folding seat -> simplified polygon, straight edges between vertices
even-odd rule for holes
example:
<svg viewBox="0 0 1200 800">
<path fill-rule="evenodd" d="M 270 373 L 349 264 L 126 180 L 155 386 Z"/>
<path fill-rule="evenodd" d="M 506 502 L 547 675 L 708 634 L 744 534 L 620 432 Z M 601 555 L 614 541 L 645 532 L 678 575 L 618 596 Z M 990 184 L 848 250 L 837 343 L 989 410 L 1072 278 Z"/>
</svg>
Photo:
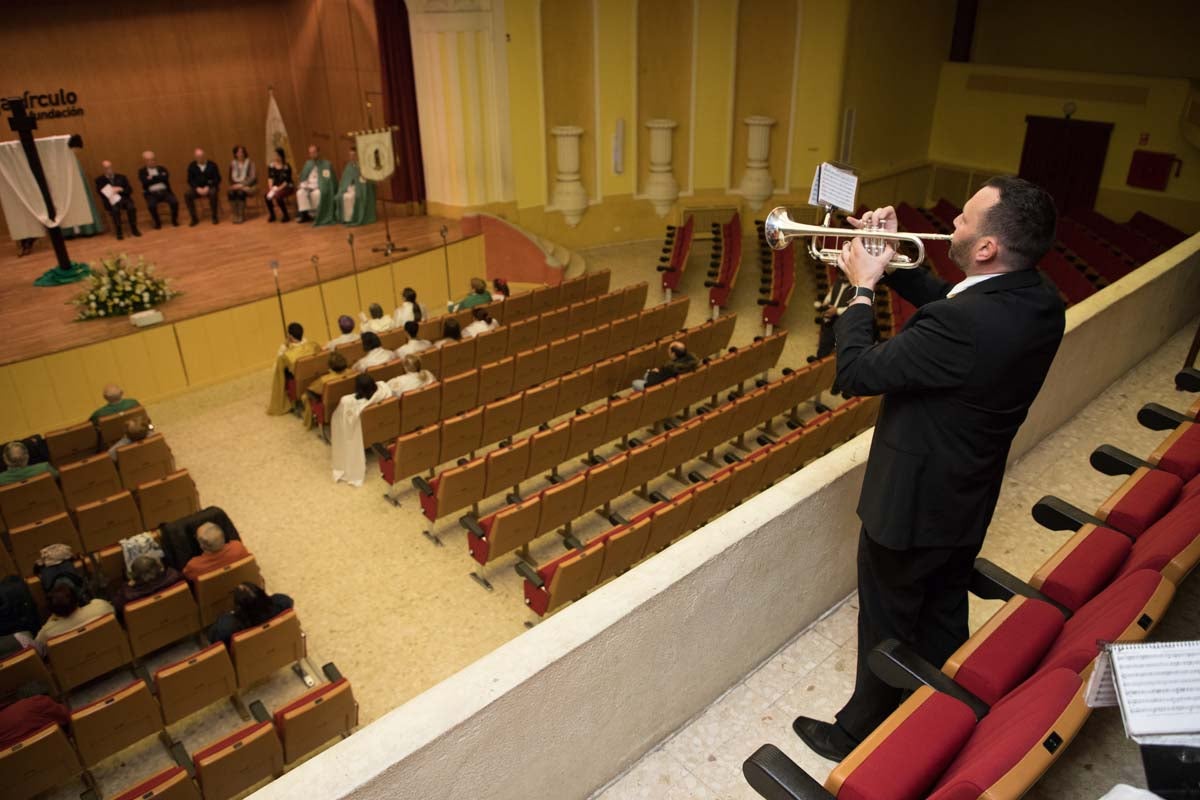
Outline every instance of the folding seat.
<svg viewBox="0 0 1200 800">
<path fill-rule="evenodd" d="M 548 353 L 547 376 L 551 378 L 558 377 L 574 370 L 578 365 L 581 351 L 580 346 L 581 336 L 577 333 L 573 333 L 550 343 Z"/>
<path fill-rule="evenodd" d="M 400 411 L 402 398 L 392 397 L 378 403 L 373 404 L 363 409 L 360 419 L 363 449 L 369 449 L 376 443 L 389 442 L 395 439 L 400 427 Z"/>
<path fill-rule="evenodd" d="M 698 445 L 702 426 L 705 422 L 705 417 L 696 417 L 666 433 L 662 466 L 663 471 L 675 471 L 676 477 L 682 479 L 679 470 L 680 466 L 692 458 L 699 452 Z"/>
<path fill-rule="evenodd" d="M 322 387 L 321 413 L 318 418 L 323 425 L 327 425 L 341 400 L 344 396 L 354 394 L 354 386 L 357 375 L 351 371 L 347 371 L 351 373 L 339 378 L 331 380 Z"/>
<path fill-rule="evenodd" d="M 94 552 L 115 544 L 121 539 L 142 532 L 141 515 L 131 492 L 121 491 L 109 497 L 77 507 L 74 512 L 83 548 L 87 552 Z"/>
<path fill-rule="evenodd" d="M 587 275 L 582 275 L 577 277 L 565 280 L 560 284 L 560 296 L 557 303 L 562 306 L 566 306 L 580 301 L 584 299 L 586 293 L 587 283 Z"/>
<path fill-rule="evenodd" d="M 481 366 L 499 361 L 506 357 L 508 350 L 509 327 L 503 326 L 496 329 L 482 333 L 475 337 L 476 347 L 475 357 L 477 366 Z"/>
<path fill-rule="evenodd" d="M 425 350 L 418 354 L 423 368 L 429 371 L 435 376 L 440 377 L 442 374 L 442 348 L 431 348 Z M 440 331 L 434 339 L 440 338 Z"/>
<path fill-rule="evenodd" d="M 781 355 L 786 342 L 787 330 L 779 330 L 764 339 L 761 344 L 762 348 L 755 366 L 754 373 L 763 373 L 776 366 Z"/>
<path fill-rule="evenodd" d="M 1172 432 L 1146 459 L 1149 464 L 1177 475 L 1186 483 L 1200 474 L 1200 424 L 1188 421 L 1179 424 Z"/>
<path fill-rule="evenodd" d="M 586 473 L 581 473 L 545 489 L 541 494 L 541 512 L 537 528 L 538 535 L 548 533 L 563 528 L 568 536 L 571 531 L 571 524 L 582 512 L 582 503 L 586 489 Z"/>
<path fill-rule="evenodd" d="M 629 460 L 625 454 L 620 454 L 603 463 L 593 466 L 586 471 L 586 483 L 584 496 L 581 507 L 583 513 L 597 509 L 602 509 L 607 512 L 609 503 L 621 494 Z"/>
<path fill-rule="evenodd" d="M 437 380 L 423 387 L 406 393 L 400 399 L 400 420 L 399 433 L 402 435 L 424 427 L 436 424 L 440 418 L 440 414 L 442 383 Z"/>
<path fill-rule="evenodd" d="M 672 379 L 665 382 L 647 388 L 642 392 L 643 398 L 642 407 L 635 427 L 655 427 L 662 421 L 672 418 L 679 405 L 674 401 L 678 384 L 678 379 Z"/>
<path fill-rule="evenodd" d="M 311 383 L 329 370 L 329 352 L 323 350 L 318 353 L 298 359 L 292 371 L 296 397 L 292 398 L 295 403 Z M 394 347 L 389 347 L 385 344 L 388 350 L 394 350 Z"/>
<path fill-rule="evenodd" d="M 713 329 L 710 335 L 709 347 L 711 348 L 707 353 L 713 353 L 721 351 L 727 347 L 732 336 L 736 323 L 736 314 L 726 314 L 714 321 Z"/>
<path fill-rule="evenodd" d="M 89 783 L 91 777 L 85 772 L 73 747 L 65 732 L 59 725 L 50 724 L 0 752 L 0 786 L 4 787 L 5 797 L 17 800 L 28 800 L 63 784 L 82 774 Z"/>
<path fill-rule="evenodd" d="M 340 353 L 346 360 L 348 364 L 352 364 L 363 357 L 365 353 L 360 339 L 353 339 L 355 340 L 338 345 L 334 348 L 336 352 Z M 440 325 L 438 329 L 440 332 Z"/>
<path fill-rule="evenodd" d="M 585 282 L 585 296 L 594 297 L 602 295 L 608 292 L 610 284 L 611 274 L 609 270 L 601 270 L 594 272 L 588 272 L 584 274 Z"/>
<path fill-rule="evenodd" d="M 539 317 L 535 316 L 507 326 L 509 330 L 507 349 L 507 355 L 512 356 L 535 348 L 538 344 Z"/>
<path fill-rule="evenodd" d="M 283 747 L 284 762 L 291 765 L 331 741 L 349 735 L 358 724 L 358 705 L 354 698 L 350 683 L 343 676 L 337 679 L 306 692 L 275 712 L 273 716 L 274 725 Z M 333 665 L 326 665 L 327 672 Z"/>
<path fill-rule="evenodd" d="M 597 298 L 590 298 L 571 303 L 567 308 L 567 318 L 565 328 L 565 335 L 577 334 L 588 328 L 592 327 L 595 323 L 597 303 Z"/>
<path fill-rule="evenodd" d="M 0 697 L 8 696 L 12 692 L 24 685 L 33 682 L 43 684 L 53 693 L 57 693 L 57 685 L 50 672 L 34 647 L 26 647 L 0 659 Z"/>
<path fill-rule="evenodd" d="M 667 309 L 666 304 L 659 304 L 643 310 L 639 315 L 637 330 L 635 336 L 635 343 L 642 344 L 658 339 L 666 328 L 665 324 Z"/>
<path fill-rule="evenodd" d="M 627 352 L 634 348 L 635 343 L 640 343 L 637 339 L 639 316 L 635 314 L 616 319 L 611 325 L 607 350 L 596 352 L 611 356 L 616 356 Z"/>
<path fill-rule="evenodd" d="M 603 326 L 612 322 L 622 316 L 623 306 L 623 293 L 618 291 L 596 295 L 596 302 L 593 326 Z"/>
<path fill-rule="evenodd" d="M 252 788 L 271 780 L 282 772 L 283 765 L 282 748 L 271 722 L 252 722 L 192 755 L 197 780 L 205 800 L 225 800 L 242 795 Z"/>
<path fill-rule="evenodd" d="M 83 458 L 63 466 L 59 471 L 59 482 L 67 507 L 72 508 L 107 497 L 122 489 L 122 480 L 118 479 L 117 470 L 107 452 Z M 120 448 L 118 456 L 124 451 L 150 444 L 153 451 L 157 443 L 166 446 L 159 434 L 144 442 Z M 145 468 L 146 480 L 162 477 L 171 471 L 170 469 L 156 471 Z M 129 458 L 135 464 L 140 461 L 135 453 Z M 132 484 L 126 484 L 126 488 L 132 488 Z"/>
<path fill-rule="evenodd" d="M 483 419 L 480 440 L 480 446 L 484 446 L 512 437 L 520 428 L 520 423 L 524 400 L 524 394 L 515 394 L 506 398 L 494 401 L 483 406 Z"/>
<path fill-rule="evenodd" d="M 166 724 L 171 725 L 202 709 L 222 700 L 236 696 L 238 687 L 232 662 L 224 644 L 217 642 L 174 663 L 162 667 L 154 672 L 155 687 Z"/>
<path fill-rule="evenodd" d="M 162 715 L 146 681 L 137 679 L 128 685 L 71 712 L 71 728 L 77 750 L 84 764 L 90 767 L 149 736 L 159 733 L 163 728 Z"/>
<path fill-rule="evenodd" d="M 637 521 L 621 527 L 604 535 L 604 559 L 597 583 L 602 583 L 629 569 L 643 557 L 651 528 L 651 517 L 643 517 Z"/>
<path fill-rule="evenodd" d="M 628 442 L 628 436 L 638 428 L 646 392 L 632 392 L 627 395 L 607 402 L 608 413 L 604 437 L 605 441 L 612 441 L 621 440 L 623 444 Z"/>
<path fill-rule="evenodd" d="M 761 423 L 767 416 L 764 409 L 767 397 L 767 387 L 761 387 L 743 395 L 730 404 L 731 416 L 726 433 L 727 438 L 739 437 L 739 442 L 744 442 L 743 435 Z"/>
<path fill-rule="evenodd" d="M 437 374 L 443 380 L 463 373 L 472 370 L 476 367 L 475 352 L 475 339 L 464 339 L 461 341 L 448 343 L 441 348 L 441 363 L 440 370 Z"/>
<path fill-rule="evenodd" d="M 525 439 L 491 452 L 486 457 L 486 478 L 482 497 L 487 497 L 509 490 L 519 495 L 520 491 L 520 484 L 528 475 L 530 449 L 530 440 Z"/>
<path fill-rule="evenodd" d="M 173 766 L 159 772 L 145 780 L 116 795 L 112 800 L 201 800 L 199 789 L 182 766 Z"/>
<path fill-rule="evenodd" d="M 530 437 L 531 448 L 530 452 L 529 475 L 534 476 L 549 472 L 567 460 L 571 421 L 568 420 L 553 426 L 547 430 L 539 431 Z"/>
<path fill-rule="evenodd" d="M 540 315 L 542 312 L 556 308 L 560 306 L 561 290 L 561 283 L 556 285 L 543 287 L 534 291 L 532 301 L 532 311 L 533 315 Z"/>
<path fill-rule="evenodd" d="M 604 558 L 604 542 L 599 541 L 588 544 L 583 550 L 575 550 L 551 561 L 536 570 L 524 562 L 519 562 L 518 571 L 525 579 L 525 601 L 532 611 L 542 616 L 582 597 L 598 584 Z"/>
<path fill-rule="evenodd" d="M 704 388 L 702 396 L 709 397 L 711 405 L 717 405 L 719 401 L 719 395 L 737 382 L 733 375 L 733 370 L 736 366 L 738 361 L 737 354 L 727 353 L 712 359 L 704 372 L 705 376 Z"/>
<path fill-rule="evenodd" d="M 521 391 L 539 384 L 545 381 L 547 377 L 549 345 L 540 346 L 517 354 L 514 369 L 513 391 Z"/>
<path fill-rule="evenodd" d="M 425 470 L 433 470 L 439 463 L 441 426 L 436 424 L 398 437 L 386 450 L 386 456 L 381 454 L 379 464 L 383 479 L 391 486 L 406 478 Z"/>
<path fill-rule="evenodd" d="M 129 603 L 123 609 L 124 625 L 128 635 L 133 657 L 138 658 L 196 633 L 200 630 L 199 608 L 186 582 L 181 581 L 149 596 Z"/>
<path fill-rule="evenodd" d="M 299 620 L 294 610 L 288 609 L 262 624 L 235 633 L 231 639 L 230 650 L 239 689 L 244 690 L 264 680 L 278 670 L 296 663 L 305 657 L 305 644 Z"/>
<path fill-rule="evenodd" d="M 121 412 L 100 417 L 96 421 L 96 426 L 98 430 L 102 449 L 106 449 L 124 437 L 126 424 L 129 420 L 141 417 L 149 421 L 149 416 L 145 409 L 139 405 Z"/>
<path fill-rule="evenodd" d="M 504 325 L 509 326 L 527 319 L 532 313 L 533 292 L 523 292 L 509 297 L 503 302 Z"/>
<path fill-rule="evenodd" d="M 799 431 L 802 435 L 793 468 L 798 469 L 827 452 L 832 441 L 832 436 L 836 431 L 834 426 L 829 423 L 833 415 L 828 412 L 815 418 Z"/>
<path fill-rule="evenodd" d="M 611 327 L 610 322 L 584 330 L 580 335 L 579 349 L 577 361 L 577 367 L 590 365 L 610 355 Z"/>
<path fill-rule="evenodd" d="M 418 337 L 427 341 L 435 341 L 441 338 L 444 322 L 448 317 L 448 315 L 439 315 L 424 319 L 419 324 Z"/>
<path fill-rule="evenodd" d="M 650 529 L 645 548 L 644 555 L 648 556 L 664 548 L 686 532 L 694 497 L 694 492 L 688 491 L 655 509 L 650 516 Z"/>
<path fill-rule="evenodd" d="M 626 369 L 627 357 L 623 354 L 605 359 L 595 364 L 593 374 L 593 381 L 590 393 L 593 398 L 598 399 L 613 395 L 630 384 L 624 380 Z"/>
<path fill-rule="evenodd" d="M 156 528 L 163 523 L 171 521 L 195 512 L 200 509 L 199 497 L 193 480 L 187 469 L 181 469 L 164 478 L 144 483 L 137 487 L 134 494 L 141 513 L 143 531 Z"/>
<path fill-rule="evenodd" d="M 89 420 L 85 422 L 48 432 L 45 437 L 50 462 L 60 469 L 68 463 L 87 456 L 96 454 L 98 447 L 98 434 L 94 425 Z"/>
<path fill-rule="evenodd" d="M 402 328 L 395 328 L 380 335 L 381 346 L 388 350 L 394 351 L 408 342 L 408 338 L 406 331 Z"/>
<path fill-rule="evenodd" d="M 538 523 L 541 513 L 542 496 L 538 494 L 517 503 L 507 505 L 478 520 L 469 515 L 461 518 L 460 523 L 468 532 L 468 549 L 470 554 L 479 564 L 484 565 L 510 552 L 522 548 L 539 535 Z"/>
<path fill-rule="evenodd" d="M 117 468 L 123 488 L 132 490 L 143 483 L 165 477 L 175 471 L 175 460 L 162 434 L 153 434 L 142 441 L 118 448 L 117 453 Z M 106 497 L 119 490 L 122 486 L 116 486 L 110 490 L 89 498 L 85 502 Z"/>
<path fill-rule="evenodd" d="M 591 394 L 594 367 L 588 365 L 570 372 L 563 376 L 559 382 L 558 396 L 553 416 L 557 417 L 582 408 L 594 399 Z"/>
<path fill-rule="evenodd" d="M 653 344 L 646 344 L 629 351 L 625 359 L 623 374 L 620 383 L 622 388 L 629 386 L 634 379 L 642 379 L 647 371 L 661 365 L 662 361 L 657 358 L 657 347 Z"/>
<path fill-rule="evenodd" d="M 413 477 L 413 484 L 419 491 L 418 497 L 423 513 L 428 520 L 435 522 L 439 519 L 462 509 L 473 506 L 482 500 L 486 476 L 486 458 L 478 457 L 461 466 L 451 467 L 428 481 L 420 477 Z"/>
<path fill-rule="evenodd" d="M 60 512 L 49 517 L 9 530 L 9 538 L 12 554 L 22 576 L 33 575 L 36 562 L 40 557 L 41 548 L 60 543 L 69 545 L 76 554 L 82 551 L 80 539 L 70 518 L 66 512 Z"/>
<path fill-rule="evenodd" d="M 547 345 L 554 340 L 567 336 L 567 328 L 568 308 L 559 308 L 543 312 L 539 317 L 537 341 L 538 345 Z"/>
<path fill-rule="evenodd" d="M 212 624 L 220 614 L 233 609 L 233 593 L 237 585 L 244 582 L 252 583 L 265 588 L 260 571 L 254 556 L 250 555 L 212 571 L 199 575 L 194 584 L 195 597 L 200 611 L 201 625 L 206 627 Z"/>
<path fill-rule="evenodd" d="M 685 295 L 662 305 L 663 311 L 662 316 L 659 322 L 660 326 L 658 337 L 673 336 L 684 328 L 691 299 Z"/>
<path fill-rule="evenodd" d="M 483 409 L 478 407 L 444 421 L 441 426 L 441 448 L 439 456 L 439 463 L 445 463 L 473 452 L 481 446 L 481 440 L 483 424 Z"/>
<path fill-rule="evenodd" d="M 368 368 L 366 373 L 373 381 L 380 382 L 387 382 L 405 372 L 402 359 L 394 359 L 383 364 L 376 365 Z"/>
<path fill-rule="evenodd" d="M 14 483 L 0 486 L 0 509 L 5 525 L 9 530 L 48 518 L 66 510 L 62 495 L 54 478 L 48 473 L 42 473 L 31 478 Z"/>
<path fill-rule="evenodd" d="M 591 463 L 595 451 L 608 441 L 605 435 L 607 424 L 607 406 L 602 406 L 593 410 L 580 415 L 575 415 L 569 420 L 570 432 L 567 448 L 567 458 L 585 455 L 585 461 Z"/>
<path fill-rule="evenodd" d="M 726 499 L 731 480 L 731 470 L 726 470 L 718 473 L 708 480 L 695 486 L 692 496 L 691 510 L 684 530 L 693 531 L 699 528 L 716 516 L 726 507 Z"/>
<path fill-rule="evenodd" d="M 473 369 L 441 380 L 442 386 L 440 415 L 441 419 L 447 419 L 477 406 L 479 386 L 479 375 L 477 370 Z"/>
<path fill-rule="evenodd" d="M 767 463 L 769 448 L 757 452 L 740 462 L 733 464 L 729 470 L 729 486 L 723 507 L 731 508 L 739 504 L 763 488 L 763 476 Z"/>
<path fill-rule="evenodd" d="M 790 472 L 794 467 L 801 442 L 802 431 L 794 431 L 769 448 L 761 481 L 761 488 L 765 488 L 775 483 Z"/>
<path fill-rule="evenodd" d="M 478 403 L 482 405 L 507 396 L 513 393 L 513 382 L 515 362 L 515 357 L 510 356 L 482 366 L 478 369 L 479 380 Z"/>
<path fill-rule="evenodd" d="M 65 691 L 72 689 L 90 680 L 129 664 L 132 658 L 126 635 L 113 614 L 107 614 L 90 621 L 72 630 L 49 639 L 46 647 L 48 660 L 61 688 Z"/>
<path fill-rule="evenodd" d="M 650 439 L 645 443 L 627 450 L 628 464 L 620 493 L 641 489 L 645 495 L 648 482 L 663 473 L 663 458 L 666 451 L 667 437 L 657 436 Z"/>
<path fill-rule="evenodd" d="M 516 430 L 521 431 L 536 427 L 554 418 L 557 407 L 561 383 L 557 378 L 534 386 L 524 391 L 522 397 L 521 417 Z"/>
</svg>

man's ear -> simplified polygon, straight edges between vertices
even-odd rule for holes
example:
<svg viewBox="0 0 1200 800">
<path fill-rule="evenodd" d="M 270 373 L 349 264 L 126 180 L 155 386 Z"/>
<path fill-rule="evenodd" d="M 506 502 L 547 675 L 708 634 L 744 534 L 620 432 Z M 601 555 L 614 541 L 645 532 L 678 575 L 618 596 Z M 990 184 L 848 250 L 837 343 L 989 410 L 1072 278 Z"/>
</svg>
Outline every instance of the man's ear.
<svg viewBox="0 0 1200 800">
<path fill-rule="evenodd" d="M 999 254 L 999 245 L 997 239 L 993 236 L 983 236 L 977 241 L 974 257 L 976 262 L 986 262 L 995 260 Z"/>
</svg>

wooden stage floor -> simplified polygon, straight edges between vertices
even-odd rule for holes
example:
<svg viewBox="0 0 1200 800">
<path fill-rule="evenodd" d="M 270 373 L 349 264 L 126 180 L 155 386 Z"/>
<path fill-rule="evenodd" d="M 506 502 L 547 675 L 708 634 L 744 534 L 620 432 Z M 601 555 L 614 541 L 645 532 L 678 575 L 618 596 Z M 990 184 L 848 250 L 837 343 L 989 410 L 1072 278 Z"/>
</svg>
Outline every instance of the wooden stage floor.
<svg viewBox="0 0 1200 800">
<path fill-rule="evenodd" d="M 396 252 L 386 259 L 371 249 L 386 243 L 384 222 L 353 228 L 292 223 L 267 223 L 264 212 L 237 226 L 224 216 L 218 226 L 204 219 L 195 227 L 188 226 L 186 210 L 181 209 L 181 226 L 154 230 L 146 214 L 138 214 L 142 236 L 117 241 L 111 230 L 94 237 L 68 240 L 68 250 L 73 261 L 95 264 L 103 257 L 122 252 L 132 259 L 141 256 L 156 266 L 157 273 L 172 278 L 174 288 L 185 293 L 160 307 L 168 323 L 270 297 L 276 292 L 268 263 L 274 258 L 280 263 L 280 286 L 284 293 L 317 283 L 310 259 L 318 255 L 322 280 L 348 275 L 353 270 L 347 234 L 352 233 L 359 271 L 441 246 L 440 227 L 446 224 L 450 244 L 463 238 L 459 221 L 429 216 L 391 217 L 392 241 L 409 252 Z M 85 284 L 35 288 L 32 281 L 56 263 L 48 238 L 39 240 L 32 255 L 18 258 L 16 242 L 7 243 L 0 258 L 0 329 L 8 332 L 0 340 L 0 366 L 136 332 L 127 319 L 76 321 L 76 307 L 69 302 Z"/>
</svg>

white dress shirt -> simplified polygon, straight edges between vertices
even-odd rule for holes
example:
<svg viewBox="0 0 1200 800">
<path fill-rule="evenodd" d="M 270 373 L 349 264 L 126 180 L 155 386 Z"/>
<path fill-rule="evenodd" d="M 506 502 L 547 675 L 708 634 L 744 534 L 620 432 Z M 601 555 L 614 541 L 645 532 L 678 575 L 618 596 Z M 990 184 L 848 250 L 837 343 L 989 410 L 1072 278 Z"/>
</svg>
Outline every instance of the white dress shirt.
<svg viewBox="0 0 1200 800">
<path fill-rule="evenodd" d="M 354 364 L 354 369 L 360 373 L 364 373 L 371 367 L 387 363 L 394 360 L 394 353 L 382 347 L 378 347 L 368 352 Z"/>
<path fill-rule="evenodd" d="M 325 346 L 326 351 L 332 351 L 338 346 L 358 340 L 361 336 L 353 332 L 350 332 L 331 339 Z"/>
<path fill-rule="evenodd" d="M 966 278 L 958 283 L 948 292 L 947 297 L 953 297 L 968 288 L 1005 273 L 992 273 L 990 274 L 974 275 Z"/>
</svg>

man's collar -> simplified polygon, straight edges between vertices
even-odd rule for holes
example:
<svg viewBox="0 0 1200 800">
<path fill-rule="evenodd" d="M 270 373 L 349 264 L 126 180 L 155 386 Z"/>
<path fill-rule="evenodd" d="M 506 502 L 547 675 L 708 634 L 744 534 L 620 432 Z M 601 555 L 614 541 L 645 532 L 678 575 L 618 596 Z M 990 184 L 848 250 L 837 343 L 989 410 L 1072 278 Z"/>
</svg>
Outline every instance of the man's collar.
<svg viewBox="0 0 1200 800">
<path fill-rule="evenodd" d="M 1030 287 L 1038 284 L 1042 281 L 1036 269 L 1031 268 L 989 275 L 987 279 L 967 287 L 956 293 L 956 296 L 967 293 L 985 293 Z"/>
</svg>

